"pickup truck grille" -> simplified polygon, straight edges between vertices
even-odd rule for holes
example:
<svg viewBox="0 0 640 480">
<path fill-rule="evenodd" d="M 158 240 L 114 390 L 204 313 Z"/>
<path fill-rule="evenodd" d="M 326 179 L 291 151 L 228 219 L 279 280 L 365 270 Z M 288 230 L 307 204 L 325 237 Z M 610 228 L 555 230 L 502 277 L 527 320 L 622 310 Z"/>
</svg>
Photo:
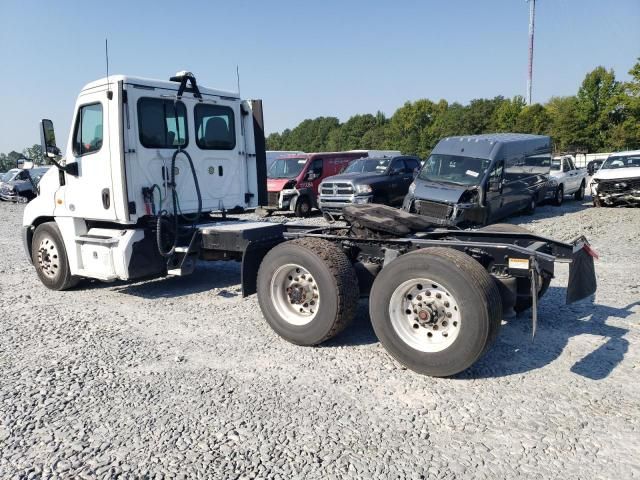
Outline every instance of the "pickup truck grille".
<svg viewBox="0 0 640 480">
<path fill-rule="evenodd" d="M 278 206 L 279 200 L 279 192 L 268 192 L 268 206 Z"/>
<path fill-rule="evenodd" d="M 414 205 L 415 209 L 418 214 L 436 218 L 445 219 L 450 217 L 453 211 L 453 207 L 447 204 L 423 200 L 416 200 Z"/>
<path fill-rule="evenodd" d="M 602 181 L 599 182 L 598 187 L 598 193 L 617 193 L 624 192 L 630 190 L 640 190 L 640 176 L 635 178 L 625 179 L 617 179 Z M 619 184 L 624 184 L 622 183 L 626 184 L 626 187 L 623 187 Z"/>
<path fill-rule="evenodd" d="M 321 195 L 353 195 L 353 188 L 352 184 L 343 182 L 329 182 L 321 184 Z"/>
</svg>

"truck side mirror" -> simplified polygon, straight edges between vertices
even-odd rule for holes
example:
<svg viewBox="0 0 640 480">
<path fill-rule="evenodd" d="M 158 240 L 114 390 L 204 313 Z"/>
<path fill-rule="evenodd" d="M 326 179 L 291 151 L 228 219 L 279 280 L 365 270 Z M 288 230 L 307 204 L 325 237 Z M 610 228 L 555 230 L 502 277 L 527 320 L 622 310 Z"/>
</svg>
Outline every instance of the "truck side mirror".
<svg viewBox="0 0 640 480">
<path fill-rule="evenodd" d="M 60 150 L 56 144 L 54 128 L 52 120 L 47 119 L 43 119 L 41 122 L 41 141 L 42 151 L 45 156 L 49 158 L 55 158 L 60 156 Z"/>
<path fill-rule="evenodd" d="M 319 178 L 320 174 L 313 172 L 309 172 L 306 177 L 307 181 L 312 181 L 318 178 Z"/>
</svg>

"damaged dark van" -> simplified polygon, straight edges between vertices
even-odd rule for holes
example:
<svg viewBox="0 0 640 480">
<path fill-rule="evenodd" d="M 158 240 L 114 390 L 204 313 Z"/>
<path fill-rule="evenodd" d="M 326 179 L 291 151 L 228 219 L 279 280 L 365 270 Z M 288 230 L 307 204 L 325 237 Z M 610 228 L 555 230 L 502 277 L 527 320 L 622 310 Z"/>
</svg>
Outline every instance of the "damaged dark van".
<svg viewBox="0 0 640 480">
<path fill-rule="evenodd" d="M 549 177 L 551 161 L 551 139 L 547 136 L 507 133 L 498 133 L 444 138 L 436 146 L 410 187 L 403 203 L 404 210 L 426 216 L 433 224 L 465 227 L 475 225 L 485 225 L 521 211 L 532 213 L 538 203 L 544 200 L 551 181 Z"/>
</svg>

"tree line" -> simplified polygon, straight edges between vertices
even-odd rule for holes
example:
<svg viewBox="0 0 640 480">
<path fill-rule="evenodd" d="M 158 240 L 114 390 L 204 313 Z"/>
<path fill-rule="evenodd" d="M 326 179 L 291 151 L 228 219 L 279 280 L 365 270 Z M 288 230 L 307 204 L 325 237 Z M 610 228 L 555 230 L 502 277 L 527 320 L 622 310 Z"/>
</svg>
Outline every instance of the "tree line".
<svg viewBox="0 0 640 480">
<path fill-rule="evenodd" d="M 631 79 L 626 82 L 617 81 L 613 70 L 599 66 L 586 75 L 576 95 L 551 98 L 547 103 L 527 105 L 522 96 L 516 96 L 510 99 L 499 96 L 489 99 L 473 99 L 468 105 L 423 99 L 405 103 L 389 119 L 380 110 L 375 114 L 357 114 L 342 123 L 335 117 L 322 117 L 304 120 L 294 128 L 271 134 L 266 138 L 268 150 L 299 150 L 307 152 L 348 150 L 353 149 L 390 149 L 426 157 L 441 138 L 449 136 L 498 132 L 512 132 L 551 135 L 556 152 L 601 152 L 640 148 L 640 57 L 629 72 Z"/>
<path fill-rule="evenodd" d="M 38 144 L 33 144 L 35 145 L 23 149 L 22 152 L 12 151 L 7 154 L 3 153 L 0 153 L 0 171 L 5 172 L 13 168 L 17 168 L 19 161 L 24 158 L 32 160 L 38 165 L 49 163 L 45 159 L 42 153 L 42 147 Z"/>
</svg>

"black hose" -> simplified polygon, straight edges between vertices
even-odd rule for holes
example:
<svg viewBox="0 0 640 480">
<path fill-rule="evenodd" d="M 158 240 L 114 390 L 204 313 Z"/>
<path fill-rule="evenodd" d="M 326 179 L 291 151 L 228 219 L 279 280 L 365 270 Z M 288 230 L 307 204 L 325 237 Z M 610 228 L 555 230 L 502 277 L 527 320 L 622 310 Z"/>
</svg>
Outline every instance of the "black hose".
<svg viewBox="0 0 640 480">
<path fill-rule="evenodd" d="M 198 208 L 192 224 L 194 227 L 201 215 L 202 211 L 202 196 L 194 164 L 192 159 L 186 151 L 179 148 L 173 153 L 171 164 L 170 184 L 172 191 L 172 198 L 174 225 L 175 231 L 173 244 L 170 250 L 164 251 L 162 247 L 162 232 L 161 230 L 162 222 L 169 213 L 165 210 L 158 212 L 156 227 L 156 239 L 159 252 L 163 257 L 170 257 L 174 254 L 178 241 L 179 222 L 178 217 L 179 208 L 178 203 L 179 202 L 176 190 L 175 175 L 175 167 L 176 159 L 179 153 L 183 153 L 187 157 L 193 178 L 198 201 Z"/>
</svg>

